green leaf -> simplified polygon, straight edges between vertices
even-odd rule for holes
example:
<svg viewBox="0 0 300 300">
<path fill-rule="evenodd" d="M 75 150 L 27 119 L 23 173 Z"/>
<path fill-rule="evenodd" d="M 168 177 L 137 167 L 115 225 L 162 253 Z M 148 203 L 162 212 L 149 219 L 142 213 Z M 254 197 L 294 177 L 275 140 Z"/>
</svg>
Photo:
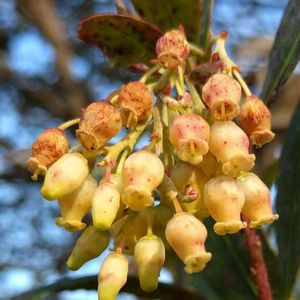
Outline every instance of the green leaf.
<svg viewBox="0 0 300 300">
<path fill-rule="evenodd" d="M 184 0 L 186 1 L 178 0 L 161 0 L 157 1 L 149 0 L 131 0 L 132 3 L 139 16 L 148 21 L 154 24 L 164 31 L 171 29 L 177 28 L 180 23 L 184 27 L 188 40 L 195 43 L 199 43 L 200 31 L 200 26 L 202 10 L 202 1 L 198 0 Z"/>
<path fill-rule="evenodd" d="M 298 104 L 288 131 L 286 139 L 284 143 L 279 166 L 279 176 L 277 179 L 277 190 L 276 204 L 277 210 L 280 216 L 279 220 L 275 223 L 275 227 L 277 234 L 277 239 L 279 254 L 279 262 L 280 272 L 282 276 L 281 283 L 281 299 L 288 299 L 291 293 L 296 280 L 297 273 L 300 263 L 300 178 L 299 174 L 300 166 L 300 102 Z"/>
<path fill-rule="evenodd" d="M 287 5 L 272 48 L 269 58 L 269 62 L 267 76 L 265 80 L 261 96 L 261 98 L 268 102 L 275 98 L 283 85 L 290 76 L 298 63 L 300 56 L 300 32 L 299 28 L 300 20 L 300 0 L 290 0 Z"/>
<path fill-rule="evenodd" d="M 126 67 L 130 67 L 137 64 L 150 64 L 150 60 L 156 57 L 155 46 L 157 40 L 162 34 L 159 29 L 148 23 L 129 16 L 113 14 L 98 14 L 81 21 L 78 31 L 79 38 L 85 42 L 99 47 L 107 57 L 117 64 Z"/>
<path fill-rule="evenodd" d="M 202 7 L 203 7 L 201 20 L 200 29 L 200 39 L 199 46 L 206 51 L 209 45 L 209 40 L 211 35 L 210 31 L 211 19 L 211 15 L 213 3 L 213 1 L 209 0 L 203 0 L 203 2 Z"/>
</svg>

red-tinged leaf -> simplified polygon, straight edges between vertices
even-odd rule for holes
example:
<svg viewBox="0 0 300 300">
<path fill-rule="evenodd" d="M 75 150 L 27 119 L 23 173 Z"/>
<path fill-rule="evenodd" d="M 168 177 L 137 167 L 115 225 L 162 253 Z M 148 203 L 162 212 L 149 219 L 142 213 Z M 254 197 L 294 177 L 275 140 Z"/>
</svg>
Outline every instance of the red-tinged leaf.
<svg viewBox="0 0 300 300">
<path fill-rule="evenodd" d="M 191 41 L 195 43 L 199 43 L 200 33 L 200 26 L 202 10 L 202 0 L 171 0 L 161 0 L 157 1 L 147 0 L 131 0 L 132 3 L 139 16 L 148 21 L 154 24 L 164 31 L 171 29 L 177 28 L 179 24 L 183 25 L 187 38 Z"/>
<path fill-rule="evenodd" d="M 156 56 L 155 49 L 155 45 L 157 40 L 162 34 L 160 30 L 147 22 L 139 20 L 130 16 L 119 15 L 115 14 L 98 14 L 81 21 L 78 31 L 79 38 L 85 42 L 99 47 L 108 58 L 111 59 L 114 63 L 125 67 L 129 67 L 136 64 L 150 64 L 150 60 Z"/>
</svg>

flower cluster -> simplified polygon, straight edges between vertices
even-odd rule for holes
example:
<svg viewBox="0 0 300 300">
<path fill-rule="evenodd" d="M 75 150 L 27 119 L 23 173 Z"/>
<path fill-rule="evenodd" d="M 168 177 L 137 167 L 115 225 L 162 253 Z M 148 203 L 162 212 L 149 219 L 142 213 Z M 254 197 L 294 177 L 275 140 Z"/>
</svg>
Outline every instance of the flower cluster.
<svg viewBox="0 0 300 300">
<path fill-rule="evenodd" d="M 56 128 L 46 129 L 32 145 L 32 156 L 28 161 L 28 169 L 33 174 L 32 179 L 36 180 L 39 175 L 44 177 L 41 193 L 48 201 L 57 199 L 61 214 L 56 220 L 56 224 L 69 231 L 83 230 L 67 262 L 67 268 L 77 270 L 86 262 L 100 255 L 108 246 L 111 240 L 113 249 L 105 259 L 99 273 L 99 299 L 105 300 L 114 299 L 126 282 L 128 271 L 128 256 L 133 256 L 142 289 L 149 292 L 157 288 L 160 271 L 164 264 L 166 250 L 172 249 L 183 262 L 187 273 L 201 272 L 213 256 L 206 249 L 207 230 L 202 221 L 209 216 L 215 220 L 214 230 L 217 235 L 233 234 L 246 227 L 258 228 L 279 218 L 272 211 L 269 188 L 252 171 L 256 156 L 250 152 L 252 144 L 259 148 L 274 138 L 271 128 L 271 113 L 260 99 L 252 95 L 239 73 L 237 66 L 229 59 L 225 50 L 225 34 L 218 35 L 213 60 L 215 71 L 196 87 L 189 79 L 187 61 L 194 54 L 181 29 L 169 31 L 158 40 L 156 47 L 157 52 L 156 65 L 139 80 L 126 84 L 105 100 L 94 102 L 83 110 L 80 118 L 69 121 Z M 70 149 L 64 130 L 79 123 L 77 131 L 78 145 Z M 116 144 L 109 144 L 110 139 L 118 134 L 123 126 L 127 131 L 126 136 Z M 134 145 L 146 136 L 150 138 L 149 143 L 139 150 Z M 85 216 L 91 212 L 91 220 L 87 225 Z M 248 219 L 248 224 L 241 219 L 241 213 Z"/>
</svg>

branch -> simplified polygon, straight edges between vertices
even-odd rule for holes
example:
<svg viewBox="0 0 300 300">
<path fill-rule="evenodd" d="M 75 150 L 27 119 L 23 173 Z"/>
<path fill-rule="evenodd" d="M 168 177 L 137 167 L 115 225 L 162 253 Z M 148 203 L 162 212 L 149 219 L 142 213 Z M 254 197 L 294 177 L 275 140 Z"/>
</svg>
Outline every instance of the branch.
<svg viewBox="0 0 300 300">
<path fill-rule="evenodd" d="M 248 227 L 244 228 L 244 234 L 248 251 L 250 258 L 250 270 L 257 287 L 258 293 L 258 299 L 263 300 L 272 300 L 272 293 L 269 281 L 269 277 L 262 251 L 261 241 L 255 230 Z M 242 220 L 248 222 L 249 220 L 244 216 L 242 216 Z"/>
<path fill-rule="evenodd" d="M 126 285 L 122 288 L 121 293 L 130 293 L 135 295 L 139 297 L 144 297 L 148 299 L 156 299 L 158 298 L 166 300 L 182 299 L 189 300 L 205 300 L 205 298 L 197 293 L 195 290 L 190 289 L 167 284 L 163 283 L 159 283 L 158 289 L 156 291 L 149 293 L 144 292 L 140 289 L 139 282 L 138 278 L 130 276 L 129 275 Z M 87 277 L 73 278 L 67 278 L 61 279 L 55 283 L 41 287 L 37 289 L 26 292 L 12 298 L 10 300 L 28 300 L 35 299 L 38 297 L 44 297 L 51 294 L 66 290 L 77 290 L 81 289 L 92 290 L 96 290 L 98 285 L 98 281 L 97 276 L 85 276 Z"/>
</svg>

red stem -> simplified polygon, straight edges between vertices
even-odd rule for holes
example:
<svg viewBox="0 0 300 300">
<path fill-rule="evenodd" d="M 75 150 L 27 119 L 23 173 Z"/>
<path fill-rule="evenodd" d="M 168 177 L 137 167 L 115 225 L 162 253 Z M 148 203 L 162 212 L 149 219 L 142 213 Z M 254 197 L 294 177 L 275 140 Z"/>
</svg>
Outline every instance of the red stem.
<svg viewBox="0 0 300 300">
<path fill-rule="evenodd" d="M 257 235 L 254 229 L 247 227 L 244 231 L 244 235 L 245 237 L 249 255 L 250 257 L 250 270 L 257 287 L 258 291 L 258 299 L 265 300 L 272 300 L 272 294 L 269 279 L 268 273 L 264 259 L 260 239 L 258 235 Z M 244 216 L 241 218 L 249 224 L 249 220 Z"/>
</svg>

